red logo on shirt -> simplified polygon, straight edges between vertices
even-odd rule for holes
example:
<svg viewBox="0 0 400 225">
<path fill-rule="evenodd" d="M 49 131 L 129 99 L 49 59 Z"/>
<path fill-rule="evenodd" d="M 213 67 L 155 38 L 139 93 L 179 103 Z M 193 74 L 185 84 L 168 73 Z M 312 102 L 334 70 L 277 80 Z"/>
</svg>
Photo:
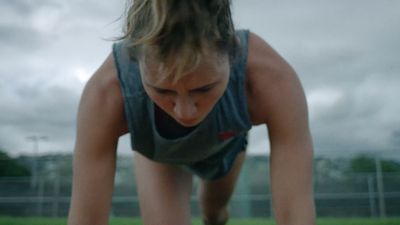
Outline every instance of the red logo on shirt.
<svg viewBox="0 0 400 225">
<path fill-rule="evenodd" d="M 218 136 L 220 140 L 224 141 L 236 135 L 236 132 L 231 130 L 229 131 L 224 131 L 219 133 Z"/>
</svg>

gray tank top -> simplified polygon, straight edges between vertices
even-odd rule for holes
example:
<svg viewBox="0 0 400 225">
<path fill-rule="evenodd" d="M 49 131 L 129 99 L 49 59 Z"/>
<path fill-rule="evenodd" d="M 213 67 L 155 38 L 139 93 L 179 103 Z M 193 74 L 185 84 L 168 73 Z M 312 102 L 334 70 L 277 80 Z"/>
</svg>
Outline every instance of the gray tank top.
<svg viewBox="0 0 400 225">
<path fill-rule="evenodd" d="M 247 60 L 248 38 L 249 31 L 245 30 L 240 30 L 235 33 L 240 40 L 240 48 L 238 55 L 232 64 L 228 86 L 223 95 L 203 121 L 193 130 L 183 136 L 171 139 L 163 137 L 157 129 L 155 121 L 155 105 L 148 96 L 143 87 L 139 70 L 138 62 L 131 58 L 127 44 L 122 41 L 113 44 L 113 52 L 123 96 L 125 113 L 131 138 L 131 143 L 132 149 L 155 161 L 178 164 L 190 164 L 207 159 L 212 156 L 231 149 L 241 147 L 247 133 L 251 126 L 248 110 L 245 88 L 245 73 Z"/>
</svg>

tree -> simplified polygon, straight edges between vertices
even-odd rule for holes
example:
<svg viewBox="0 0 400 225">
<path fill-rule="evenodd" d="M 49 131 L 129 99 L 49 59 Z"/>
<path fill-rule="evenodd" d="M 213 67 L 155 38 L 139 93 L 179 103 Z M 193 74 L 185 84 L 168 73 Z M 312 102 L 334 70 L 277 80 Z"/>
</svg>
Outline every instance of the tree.
<svg viewBox="0 0 400 225">
<path fill-rule="evenodd" d="M 31 174 L 30 170 L 26 167 L 18 163 L 17 160 L 11 157 L 4 151 L 0 149 L 0 177 L 10 177 L 25 176 L 30 176 Z"/>
<path fill-rule="evenodd" d="M 361 173 L 372 173 L 376 172 L 376 165 L 375 158 L 370 156 L 365 155 L 361 155 L 351 160 L 350 165 L 350 172 Z M 381 161 L 382 165 L 382 172 L 400 172 L 400 163 L 393 160 L 383 160 Z"/>
</svg>

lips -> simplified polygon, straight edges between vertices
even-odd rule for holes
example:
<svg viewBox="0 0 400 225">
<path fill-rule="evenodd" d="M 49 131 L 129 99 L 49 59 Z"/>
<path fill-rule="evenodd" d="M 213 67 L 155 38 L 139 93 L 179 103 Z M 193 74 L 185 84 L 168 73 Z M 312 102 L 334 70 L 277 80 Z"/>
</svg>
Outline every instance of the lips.
<svg viewBox="0 0 400 225">
<path fill-rule="evenodd" d="M 193 120 L 177 120 L 177 122 L 181 124 L 183 126 L 187 127 L 191 127 L 195 126 L 200 122 L 196 119 L 191 119 Z"/>
</svg>

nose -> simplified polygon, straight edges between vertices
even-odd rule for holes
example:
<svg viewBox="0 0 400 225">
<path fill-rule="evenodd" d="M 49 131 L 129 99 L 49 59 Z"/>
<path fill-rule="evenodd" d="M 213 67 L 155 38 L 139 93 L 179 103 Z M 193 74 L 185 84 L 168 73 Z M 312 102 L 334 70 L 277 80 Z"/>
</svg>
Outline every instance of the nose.
<svg viewBox="0 0 400 225">
<path fill-rule="evenodd" d="M 196 115 L 197 111 L 197 107 L 195 101 L 189 96 L 179 96 L 181 97 L 177 97 L 174 103 L 174 112 L 176 116 L 177 119 L 185 121 L 194 119 Z"/>
</svg>

